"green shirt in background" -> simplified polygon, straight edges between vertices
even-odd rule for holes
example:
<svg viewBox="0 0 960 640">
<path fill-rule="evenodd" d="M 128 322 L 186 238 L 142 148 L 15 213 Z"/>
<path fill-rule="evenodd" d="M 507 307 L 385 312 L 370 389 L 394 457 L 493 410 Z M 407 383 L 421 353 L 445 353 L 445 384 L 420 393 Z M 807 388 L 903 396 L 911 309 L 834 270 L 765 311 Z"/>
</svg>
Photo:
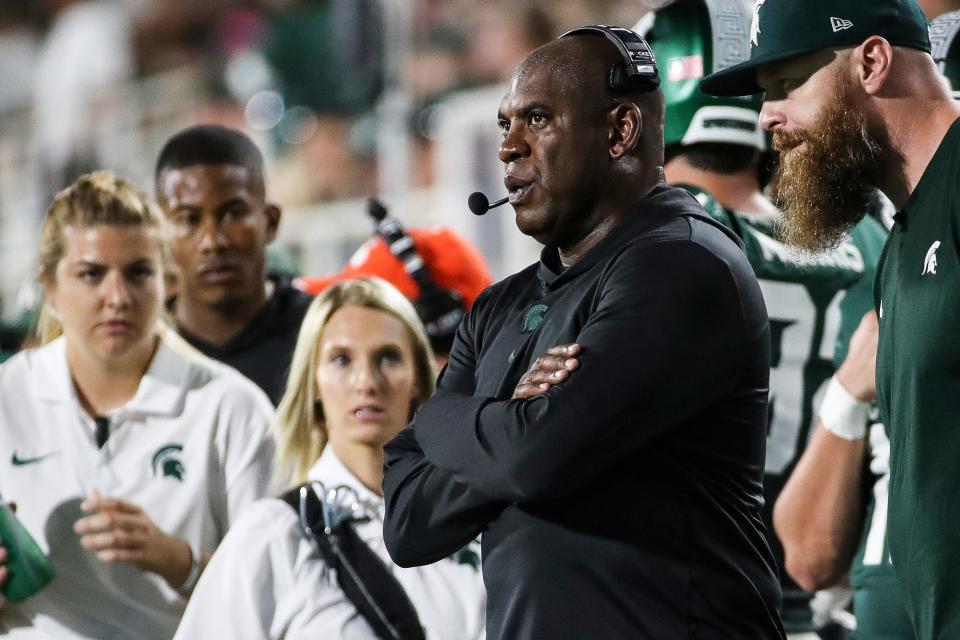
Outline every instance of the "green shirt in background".
<svg viewBox="0 0 960 640">
<path fill-rule="evenodd" d="M 784 571 L 783 549 L 772 528 L 773 506 L 805 447 L 816 418 L 814 409 L 826 383 L 835 370 L 835 348 L 844 348 L 864 314 L 872 308 L 872 283 L 876 264 L 886 236 L 883 226 L 869 217 L 857 226 L 849 239 L 833 251 L 818 256 L 803 256 L 780 241 L 775 219 L 743 215 L 728 211 L 705 192 L 693 187 L 687 187 L 713 217 L 737 233 L 743 241 L 745 253 L 760 283 L 770 319 L 771 331 L 770 418 L 768 429 L 764 486 L 765 501 L 764 518 L 769 540 L 780 572 L 783 599 L 780 612 L 786 633 L 801 633 L 815 630 L 810 604 L 811 595 L 800 588 Z"/>
<path fill-rule="evenodd" d="M 878 398 L 881 416 L 889 431 L 891 462 L 888 527 L 888 545 L 900 588 L 919 640 L 954 640 L 960 637 L 960 429 L 960 191 L 960 119 L 952 125 L 903 210 L 895 217 L 895 223 L 880 263 L 874 295 L 880 319 L 877 371 Z"/>
</svg>

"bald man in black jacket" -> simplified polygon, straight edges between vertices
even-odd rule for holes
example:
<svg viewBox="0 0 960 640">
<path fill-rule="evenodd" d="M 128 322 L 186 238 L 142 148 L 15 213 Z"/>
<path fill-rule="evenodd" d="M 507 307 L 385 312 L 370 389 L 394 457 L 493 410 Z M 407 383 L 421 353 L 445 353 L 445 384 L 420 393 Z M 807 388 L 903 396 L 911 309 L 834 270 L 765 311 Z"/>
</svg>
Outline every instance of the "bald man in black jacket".
<svg viewBox="0 0 960 640">
<path fill-rule="evenodd" d="M 486 290 L 462 324 L 436 394 L 419 410 L 412 424 L 385 448 L 386 544 L 395 561 L 404 567 L 443 559 L 481 533 L 484 578 L 488 593 L 488 638 L 505 640 L 554 638 L 763 640 L 784 637 L 778 614 L 779 588 L 761 517 L 770 331 L 758 284 L 736 238 L 709 218 L 687 192 L 662 185 L 662 96 L 656 86 L 611 91 L 609 70 L 621 60 L 615 48 L 597 33 L 560 38 L 533 52 L 517 69 L 498 113 L 504 136 L 499 153 L 519 229 L 546 245 L 539 262 Z"/>
</svg>

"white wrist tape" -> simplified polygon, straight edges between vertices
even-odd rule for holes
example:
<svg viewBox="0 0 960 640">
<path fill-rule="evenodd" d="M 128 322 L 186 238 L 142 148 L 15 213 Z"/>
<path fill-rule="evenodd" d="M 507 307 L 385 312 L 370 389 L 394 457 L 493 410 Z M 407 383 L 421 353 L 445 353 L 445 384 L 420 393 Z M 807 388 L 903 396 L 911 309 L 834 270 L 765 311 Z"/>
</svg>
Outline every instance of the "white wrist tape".
<svg viewBox="0 0 960 640">
<path fill-rule="evenodd" d="M 190 570 L 186 579 L 182 585 L 175 590 L 185 597 L 189 597 L 196 585 L 201 575 L 201 554 L 199 550 L 191 547 L 191 565 Z"/>
<path fill-rule="evenodd" d="M 838 437 L 850 441 L 865 438 L 867 431 L 867 425 L 870 408 L 870 403 L 858 400 L 845 389 L 834 375 L 829 383 L 819 410 L 819 417 L 824 427 L 830 432 Z"/>
</svg>

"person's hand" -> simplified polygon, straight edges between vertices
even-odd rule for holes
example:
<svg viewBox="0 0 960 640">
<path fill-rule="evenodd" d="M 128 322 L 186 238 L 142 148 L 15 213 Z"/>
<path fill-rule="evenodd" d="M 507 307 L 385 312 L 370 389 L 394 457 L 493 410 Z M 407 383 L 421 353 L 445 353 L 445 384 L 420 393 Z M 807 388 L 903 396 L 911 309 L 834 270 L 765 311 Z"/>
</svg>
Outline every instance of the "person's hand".
<svg viewBox="0 0 960 640">
<path fill-rule="evenodd" d="M 836 378 L 845 389 L 853 396 L 862 402 L 873 402 L 876 398 L 876 359 L 879 329 L 876 313 L 871 310 L 865 314 L 856 330 L 852 335 L 846 358 L 837 371 Z"/>
<path fill-rule="evenodd" d="M 553 385 L 563 382 L 579 365 L 578 359 L 581 349 L 578 344 L 573 343 L 553 346 L 534 361 L 528 370 L 521 378 L 513 394 L 513 399 L 527 399 L 545 392 Z"/>
<path fill-rule="evenodd" d="M 192 564 L 192 550 L 186 541 L 166 534 L 157 527 L 141 508 L 133 504 L 116 498 L 102 496 L 95 489 L 88 498 L 81 504 L 81 508 L 90 515 L 80 519 L 74 525 L 75 532 L 80 535 L 80 543 L 83 548 L 94 552 L 99 560 L 109 563 L 120 562 L 132 564 L 143 570 L 156 573 L 165 579 L 172 588 L 178 588 L 187 580 Z"/>
</svg>

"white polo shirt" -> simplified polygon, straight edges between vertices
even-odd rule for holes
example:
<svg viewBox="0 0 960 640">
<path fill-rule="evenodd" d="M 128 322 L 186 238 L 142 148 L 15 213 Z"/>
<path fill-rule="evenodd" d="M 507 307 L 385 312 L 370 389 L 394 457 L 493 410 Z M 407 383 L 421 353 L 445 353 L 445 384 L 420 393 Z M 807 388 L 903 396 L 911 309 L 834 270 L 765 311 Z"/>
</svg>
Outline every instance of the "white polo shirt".
<svg viewBox="0 0 960 640">
<path fill-rule="evenodd" d="M 68 371 L 63 337 L 39 349 L 24 351 L 0 366 L 0 496 L 18 504 L 17 516 L 52 561 L 56 576 L 51 584 L 22 603 L 6 603 L 0 611 L 0 633 L 10 633 L 12 638 L 171 638 L 187 603 L 157 575 L 124 563 L 106 564 L 81 547 L 72 525 L 84 515 L 79 505 L 94 490 L 139 505 L 162 531 L 187 540 L 193 548 L 214 551 L 243 508 L 267 493 L 274 448 L 267 431 L 273 408 L 261 390 L 234 370 L 199 355 L 188 357 L 171 347 L 165 335 L 132 400 L 110 414 L 110 436 L 103 449 L 96 448 L 94 421 L 81 408 Z"/>
<path fill-rule="evenodd" d="M 234 526 L 208 566 L 192 596 L 175 640 L 222 638 L 241 640 L 335 638 L 349 640 L 375 640 L 376 636 L 336 584 L 324 573 L 325 563 L 301 529 L 299 518 L 292 508 L 280 499 L 265 499 L 254 504 Z M 484 637 L 485 593 L 479 569 L 479 555 L 473 555 L 474 564 L 464 562 L 470 554 L 460 555 L 460 561 L 450 558 L 424 567 L 398 568 L 390 560 L 382 538 L 383 499 L 365 487 L 327 447 L 308 475 L 311 480 L 320 480 L 328 488 L 343 484 L 353 488 L 375 517 L 357 527 L 358 534 L 390 567 L 412 601 L 429 640 L 469 640 Z"/>
</svg>

